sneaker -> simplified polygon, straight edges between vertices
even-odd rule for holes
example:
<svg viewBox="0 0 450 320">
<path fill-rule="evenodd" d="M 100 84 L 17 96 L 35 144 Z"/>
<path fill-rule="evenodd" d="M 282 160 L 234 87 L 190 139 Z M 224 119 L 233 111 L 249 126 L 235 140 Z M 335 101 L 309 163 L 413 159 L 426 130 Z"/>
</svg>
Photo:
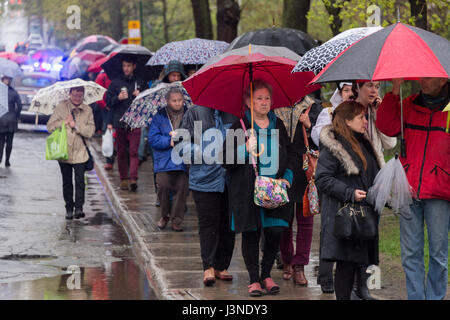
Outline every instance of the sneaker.
<svg viewBox="0 0 450 320">
<path fill-rule="evenodd" d="M 257 297 L 262 296 L 262 290 L 261 286 L 259 282 L 255 282 L 248 286 L 249 290 L 248 291 L 250 296 L 253 297 Z"/>
<path fill-rule="evenodd" d="M 334 293 L 334 286 L 332 281 L 328 282 L 324 284 L 321 284 L 321 288 L 322 292 L 327 294 L 330 293 L 330 294 Z"/>
<path fill-rule="evenodd" d="M 104 165 L 104 169 L 108 171 L 112 170 L 113 169 L 113 165 L 109 163 L 107 163 Z"/>
<path fill-rule="evenodd" d="M 9 161 L 6 161 L 5 163 L 5 167 L 10 167 L 11 165 Z"/>
<path fill-rule="evenodd" d="M 269 277 L 263 280 L 263 286 L 267 291 L 268 294 L 276 294 L 280 292 L 280 287 L 272 280 L 273 279 Z"/>
</svg>

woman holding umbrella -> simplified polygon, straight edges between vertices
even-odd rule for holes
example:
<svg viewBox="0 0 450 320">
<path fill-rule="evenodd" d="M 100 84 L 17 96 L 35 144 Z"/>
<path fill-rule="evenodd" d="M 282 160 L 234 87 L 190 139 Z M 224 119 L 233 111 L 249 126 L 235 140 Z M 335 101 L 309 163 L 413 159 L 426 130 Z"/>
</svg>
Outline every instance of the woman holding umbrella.
<svg viewBox="0 0 450 320">
<path fill-rule="evenodd" d="M 277 253 L 284 228 L 288 227 L 292 214 L 291 204 L 289 204 L 270 210 L 257 206 L 253 200 L 255 175 L 254 168 L 249 162 L 251 157 L 257 150 L 257 146 L 265 139 L 265 151 L 261 152 L 257 166 L 259 175 L 280 179 L 289 187 L 292 182 L 294 164 L 299 162 L 292 150 L 286 130 L 282 121 L 275 116 L 274 112 L 270 110 L 272 105 L 272 87 L 267 83 L 257 79 L 253 84 L 252 91 L 248 85 L 243 98 L 248 108 L 253 97 L 254 136 L 253 134 L 245 144 L 236 145 L 233 134 L 228 136 L 224 145 L 224 159 L 227 159 L 227 154 L 233 152 L 234 162 L 223 165 L 228 171 L 230 189 L 229 198 L 232 230 L 237 233 L 242 233 L 242 251 L 244 259 L 250 277 L 249 296 L 262 296 L 261 282 L 269 294 L 277 294 L 281 289 L 272 279 L 270 274 Z M 263 229 L 265 238 L 263 258 L 260 273 L 259 266 L 259 240 Z M 242 120 L 245 128 L 251 128 L 251 111 L 247 110 Z M 241 122 L 237 121 L 231 128 L 235 130 L 243 128 Z M 226 145 L 232 143 L 233 149 L 227 150 Z M 269 156 L 269 150 L 273 150 Z"/>
<path fill-rule="evenodd" d="M 18 129 L 18 123 L 20 116 L 22 105 L 20 97 L 16 90 L 11 86 L 12 78 L 8 76 L 4 75 L 1 80 L 4 84 L 8 86 L 7 100 L 8 102 L 8 112 L 1 117 L 0 118 L 0 163 L 2 162 L 3 152 L 6 143 L 6 148 L 5 167 L 11 167 L 10 156 L 12 151 L 14 134 Z"/>
</svg>

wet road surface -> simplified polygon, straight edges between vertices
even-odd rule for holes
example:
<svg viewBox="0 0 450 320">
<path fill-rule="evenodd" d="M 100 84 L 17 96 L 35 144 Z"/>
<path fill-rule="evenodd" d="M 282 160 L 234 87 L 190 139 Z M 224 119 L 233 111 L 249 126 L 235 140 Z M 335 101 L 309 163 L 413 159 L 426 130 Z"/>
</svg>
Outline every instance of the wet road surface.
<svg viewBox="0 0 450 320">
<path fill-rule="evenodd" d="M 121 226 L 114 221 L 116 215 L 103 191 L 103 187 L 94 172 L 85 174 L 87 183 L 85 210 L 86 218 L 78 220 L 66 221 L 64 203 L 62 195 L 61 176 L 57 161 L 45 161 L 45 145 L 46 133 L 33 131 L 34 125 L 21 125 L 22 130 L 15 135 L 10 168 L 5 168 L 4 163 L 0 164 L 0 299 L 155 299 L 145 274 L 140 270 L 127 235 Z"/>
</svg>

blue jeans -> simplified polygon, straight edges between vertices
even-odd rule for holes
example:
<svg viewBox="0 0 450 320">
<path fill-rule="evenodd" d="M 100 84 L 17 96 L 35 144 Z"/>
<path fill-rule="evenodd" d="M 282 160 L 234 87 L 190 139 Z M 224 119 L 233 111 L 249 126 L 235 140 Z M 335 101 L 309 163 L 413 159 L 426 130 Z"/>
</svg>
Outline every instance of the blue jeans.
<svg viewBox="0 0 450 320">
<path fill-rule="evenodd" d="M 400 234 L 402 265 L 406 276 L 406 287 L 409 300 L 442 300 L 446 295 L 448 275 L 448 237 L 450 218 L 450 202 L 445 200 L 435 199 L 415 201 L 411 206 L 411 221 L 400 217 Z M 428 236 L 429 248 L 429 273 L 425 278 L 424 252 L 424 222 L 426 223 Z"/>
</svg>

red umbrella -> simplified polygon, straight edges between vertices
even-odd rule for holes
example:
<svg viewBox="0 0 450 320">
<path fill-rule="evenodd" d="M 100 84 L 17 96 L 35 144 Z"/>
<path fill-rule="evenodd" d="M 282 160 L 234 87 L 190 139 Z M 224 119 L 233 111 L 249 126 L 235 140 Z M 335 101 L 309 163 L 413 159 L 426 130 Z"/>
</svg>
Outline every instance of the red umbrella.
<svg viewBox="0 0 450 320">
<path fill-rule="evenodd" d="M 105 53 L 104 55 L 103 53 L 90 50 L 84 50 L 84 51 L 77 53 L 78 54 L 74 55 L 82 60 L 89 61 L 87 62 L 93 63 L 98 60 L 105 57 Z"/>
<path fill-rule="evenodd" d="M 24 63 L 28 60 L 28 56 L 20 53 L 10 52 L 0 52 L 0 58 L 2 58 L 10 60 L 15 62 L 19 64 L 23 64 Z"/>
<path fill-rule="evenodd" d="M 112 51 L 109 55 L 99 59 L 90 65 L 87 70 L 88 72 L 99 73 L 102 69 L 101 65 L 118 53 L 116 52 Z"/>
<path fill-rule="evenodd" d="M 233 114 L 241 118 L 245 114 L 243 97 L 245 89 L 253 79 L 259 79 L 267 82 L 273 86 L 272 108 L 291 106 L 306 95 L 319 89 L 320 85 L 307 86 L 314 76 L 313 72 L 290 73 L 300 58 L 295 52 L 283 47 L 275 47 L 251 45 L 232 50 L 213 58 L 192 76 L 182 83 L 191 97 L 194 103 Z"/>
<path fill-rule="evenodd" d="M 423 77 L 435 77 L 450 78 L 450 42 L 446 39 L 425 30 L 400 23 L 396 23 L 372 34 L 362 39 L 346 49 L 332 61 L 313 79 L 313 83 L 332 82 L 347 80 L 365 80 L 380 81 L 398 78 L 413 80 Z"/>
</svg>

